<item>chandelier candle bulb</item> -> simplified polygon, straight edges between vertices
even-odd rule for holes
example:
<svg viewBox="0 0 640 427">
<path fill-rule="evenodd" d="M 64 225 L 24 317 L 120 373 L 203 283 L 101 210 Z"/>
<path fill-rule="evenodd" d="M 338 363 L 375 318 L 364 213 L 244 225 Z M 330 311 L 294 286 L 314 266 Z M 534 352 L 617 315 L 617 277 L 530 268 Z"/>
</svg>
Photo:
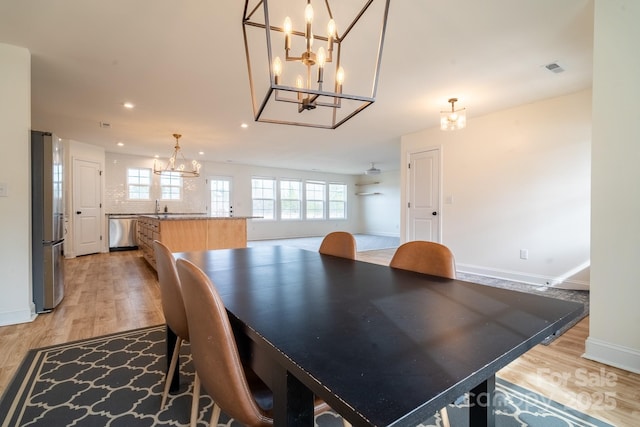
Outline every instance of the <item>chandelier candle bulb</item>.
<svg viewBox="0 0 640 427">
<path fill-rule="evenodd" d="M 277 57 L 274 59 L 273 68 L 273 72 L 275 79 L 275 83 L 276 85 L 280 84 L 280 78 L 282 71 L 282 63 L 281 58 Z"/>
<path fill-rule="evenodd" d="M 310 52 L 312 45 L 313 36 L 312 35 L 311 26 L 313 19 L 313 10 L 311 4 L 308 4 L 305 10 L 306 30 L 305 35 L 306 33 L 307 52 Z"/>
<path fill-rule="evenodd" d="M 325 52 L 323 47 L 319 47 L 317 55 L 318 71 L 318 83 L 322 83 L 323 81 L 323 76 L 324 66 L 326 61 L 326 57 Z"/>
<path fill-rule="evenodd" d="M 343 67 L 339 67 L 336 74 L 336 92 L 338 93 L 342 93 L 342 86 L 344 81 L 345 75 Z"/>
<path fill-rule="evenodd" d="M 327 26 L 328 36 L 328 45 L 327 43 L 329 53 L 331 58 L 331 53 L 333 50 L 333 41 L 336 34 L 336 25 L 334 20 L 330 19 Z"/>
<path fill-rule="evenodd" d="M 291 40 L 292 24 L 291 19 L 287 16 L 284 21 L 284 26 L 283 24 L 285 36 L 285 49 L 287 53 L 287 57 L 289 51 L 291 47 Z"/>
</svg>

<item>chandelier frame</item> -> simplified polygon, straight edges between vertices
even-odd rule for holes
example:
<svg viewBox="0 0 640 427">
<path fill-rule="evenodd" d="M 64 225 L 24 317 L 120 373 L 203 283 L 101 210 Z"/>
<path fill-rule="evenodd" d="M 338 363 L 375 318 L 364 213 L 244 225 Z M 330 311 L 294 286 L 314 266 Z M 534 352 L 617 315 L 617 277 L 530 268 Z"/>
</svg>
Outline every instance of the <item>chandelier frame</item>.
<svg viewBox="0 0 640 427">
<path fill-rule="evenodd" d="M 308 24 L 307 30 L 312 35 L 308 39 L 305 31 L 289 30 L 290 37 L 300 37 L 327 44 L 329 53 L 326 57 L 326 63 L 334 63 L 337 77 L 341 64 L 342 46 L 363 16 L 369 11 L 372 5 L 382 3 L 382 21 L 379 28 L 380 34 L 376 50 L 375 64 L 372 81 L 371 92 L 365 95 L 348 92 L 349 85 L 336 82 L 323 85 L 323 68 L 319 67 L 317 87 L 312 87 L 310 83 L 312 79 L 311 67 L 317 63 L 316 53 L 311 51 L 307 40 L 307 50 L 298 55 L 289 52 L 290 42 L 288 38 L 283 51 L 286 62 L 298 61 L 307 66 L 306 85 L 296 85 L 284 84 L 275 73 L 273 67 L 275 57 L 272 38 L 276 34 L 284 40 L 286 32 L 284 26 L 273 26 L 270 21 L 269 0 L 246 0 L 243 15 L 243 34 L 254 118 L 258 122 L 292 125 L 328 129 L 335 129 L 375 102 L 387 23 L 390 0 L 364 0 L 361 8 L 341 34 L 337 29 L 332 37 L 312 33 Z M 253 64 L 248 31 L 252 28 L 264 29 L 269 73 L 267 91 L 262 97 L 257 93 L 254 78 L 255 67 L 263 69 L 264 63 Z M 298 115 L 293 118 L 266 117 L 265 110 L 270 104 L 279 102 L 296 104 Z M 310 112 L 318 108 L 331 108 L 330 120 L 325 120 L 320 123 L 307 120 Z M 333 21 L 333 12 L 329 0 L 322 0 L 323 5 L 326 9 L 326 13 Z M 342 115 L 338 116 L 339 109 L 344 110 Z M 307 0 L 308 5 L 312 0 Z"/>
<path fill-rule="evenodd" d="M 165 167 L 163 168 L 158 168 L 156 159 L 154 162 L 153 170 L 154 174 L 161 175 L 166 172 L 174 173 L 183 178 L 195 178 L 200 176 L 201 164 L 195 160 L 188 162 L 181 150 L 179 140 L 182 135 L 174 132 L 173 136 L 176 140 L 173 153 L 169 158 Z M 191 164 L 191 170 L 185 168 L 184 164 Z M 183 163 L 177 164 L 181 159 Z"/>
</svg>

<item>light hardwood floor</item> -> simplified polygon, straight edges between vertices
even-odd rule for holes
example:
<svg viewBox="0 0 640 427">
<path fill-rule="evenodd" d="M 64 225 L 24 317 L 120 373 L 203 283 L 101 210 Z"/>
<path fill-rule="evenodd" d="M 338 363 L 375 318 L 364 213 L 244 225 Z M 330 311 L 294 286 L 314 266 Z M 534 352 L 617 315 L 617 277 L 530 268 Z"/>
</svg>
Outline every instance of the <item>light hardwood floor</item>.
<svg viewBox="0 0 640 427">
<path fill-rule="evenodd" d="M 92 255 L 65 260 L 66 277 L 66 295 L 60 306 L 51 313 L 39 315 L 32 323 L 0 327 L 0 394 L 4 392 L 25 355 L 30 349 L 142 327 L 164 323 L 155 272 L 146 263 L 137 250 Z M 614 368 L 581 358 L 588 333 L 588 317 L 548 346 L 539 345 L 500 371 L 498 376 L 561 403 L 618 426 L 640 426 L 640 375 Z M 390 250 L 359 252 L 357 256 L 359 260 L 387 265 L 394 251 Z"/>
</svg>

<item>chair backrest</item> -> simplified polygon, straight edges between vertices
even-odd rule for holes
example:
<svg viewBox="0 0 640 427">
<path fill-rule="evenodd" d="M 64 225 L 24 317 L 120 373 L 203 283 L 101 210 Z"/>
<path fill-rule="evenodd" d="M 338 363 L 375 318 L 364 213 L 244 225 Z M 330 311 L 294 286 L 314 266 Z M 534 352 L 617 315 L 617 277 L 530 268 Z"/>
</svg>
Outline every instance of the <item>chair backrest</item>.
<svg viewBox="0 0 640 427">
<path fill-rule="evenodd" d="M 439 243 L 423 241 L 411 241 L 399 246 L 391 260 L 390 267 L 418 272 L 442 277 L 456 279 L 455 257 L 449 248 Z"/>
<path fill-rule="evenodd" d="M 356 259 L 356 241 L 351 233 L 340 231 L 330 233 L 325 236 L 320 246 L 319 251 L 322 254 L 326 254 L 351 259 Z"/>
<path fill-rule="evenodd" d="M 271 425 L 273 421 L 266 412 L 259 407 L 252 396 L 225 307 L 214 285 L 199 267 L 186 260 L 177 259 L 177 268 L 182 287 L 191 338 L 190 343 L 194 366 L 204 388 L 221 410 L 241 423 L 251 426 L 264 426 Z"/>
<path fill-rule="evenodd" d="M 161 297 L 161 302 L 166 323 L 176 335 L 186 341 L 189 341 L 189 332 L 180 281 L 177 272 L 175 259 L 169 248 L 158 240 L 153 241 L 158 279 Z"/>
</svg>

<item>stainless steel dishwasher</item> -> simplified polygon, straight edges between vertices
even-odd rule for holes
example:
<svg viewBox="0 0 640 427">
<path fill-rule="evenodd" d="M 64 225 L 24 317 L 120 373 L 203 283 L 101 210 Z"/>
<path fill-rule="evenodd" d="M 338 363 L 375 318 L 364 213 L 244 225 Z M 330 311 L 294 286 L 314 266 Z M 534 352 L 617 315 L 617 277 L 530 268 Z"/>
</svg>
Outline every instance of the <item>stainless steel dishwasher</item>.
<svg viewBox="0 0 640 427">
<path fill-rule="evenodd" d="M 137 249 L 137 238 L 136 234 L 137 230 L 137 216 L 133 215 L 117 214 L 109 214 L 109 251 L 126 250 L 130 250 Z"/>
</svg>

